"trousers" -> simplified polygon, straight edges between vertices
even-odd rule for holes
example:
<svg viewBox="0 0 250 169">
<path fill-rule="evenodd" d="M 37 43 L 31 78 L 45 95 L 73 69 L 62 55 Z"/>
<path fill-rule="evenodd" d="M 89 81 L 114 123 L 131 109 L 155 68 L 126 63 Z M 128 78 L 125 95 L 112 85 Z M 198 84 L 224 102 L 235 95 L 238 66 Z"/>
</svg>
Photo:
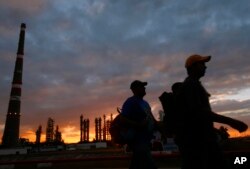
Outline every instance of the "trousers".
<svg viewBox="0 0 250 169">
<path fill-rule="evenodd" d="M 148 143 L 136 143 L 138 144 L 130 145 L 130 146 L 133 152 L 133 153 L 129 169 L 157 169 L 157 168 L 154 162 L 151 152 L 150 144 Z"/>
</svg>

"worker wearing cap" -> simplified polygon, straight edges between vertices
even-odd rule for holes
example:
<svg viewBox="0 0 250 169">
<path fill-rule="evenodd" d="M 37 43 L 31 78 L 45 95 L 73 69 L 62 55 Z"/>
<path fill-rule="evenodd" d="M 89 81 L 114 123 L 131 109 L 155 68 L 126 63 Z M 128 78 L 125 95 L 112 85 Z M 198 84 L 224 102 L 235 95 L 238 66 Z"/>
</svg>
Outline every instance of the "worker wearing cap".
<svg viewBox="0 0 250 169">
<path fill-rule="evenodd" d="M 151 112 L 150 104 L 142 98 L 146 95 L 146 88 L 147 82 L 143 82 L 138 80 L 136 80 L 131 83 L 130 88 L 134 96 L 129 97 L 124 103 L 122 107 L 122 111 L 121 111 L 123 119 L 127 125 L 135 131 L 135 136 L 132 142 L 127 145 L 131 148 L 133 152 L 133 156 L 131 160 L 130 169 L 154 169 L 158 168 L 155 165 L 151 154 L 150 145 L 153 134 L 154 124 L 155 120 Z"/>
<path fill-rule="evenodd" d="M 176 138 L 176 143 L 178 144 L 179 148 L 182 158 L 182 169 L 226 169 L 227 165 L 225 161 L 217 141 L 217 137 L 214 129 L 213 122 L 217 122 L 227 124 L 241 132 L 247 130 L 247 125 L 240 121 L 214 113 L 211 108 L 209 101 L 210 94 L 206 90 L 203 86 L 200 80 L 206 73 L 206 63 L 211 60 L 211 56 L 203 56 L 195 54 L 188 57 L 185 64 L 188 76 L 184 81 L 181 89 L 176 99 L 179 106 L 176 108 L 176 112 L 179 118 L 178 125 L 179 127 L 177 131 Z"/>
</svg>

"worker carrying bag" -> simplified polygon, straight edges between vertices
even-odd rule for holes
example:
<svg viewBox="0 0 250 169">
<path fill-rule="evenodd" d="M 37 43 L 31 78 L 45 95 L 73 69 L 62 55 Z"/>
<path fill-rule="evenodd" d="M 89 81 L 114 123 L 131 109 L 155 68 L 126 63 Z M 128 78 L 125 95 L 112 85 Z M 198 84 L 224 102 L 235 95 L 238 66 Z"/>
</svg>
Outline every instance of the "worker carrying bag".
<svg viewBox="0 0 250 169">
<path fill-rule="evenodd" d="M 136 134 L 134 129 L 130 127 L 127 127 L 123 120 L 121 119 L 123 118 L 121 112 L 121 111 L 118 107 L 117 109 L 118 113 L 119 113 L 114 119 L 111 123 L 110 126 L 109 130 L 111 137 L 111 139 L 114 143 L 122 145 L 127 144 L 133 142 L 134 138 L 135 138 L 135 134 Z"/>
</svg>

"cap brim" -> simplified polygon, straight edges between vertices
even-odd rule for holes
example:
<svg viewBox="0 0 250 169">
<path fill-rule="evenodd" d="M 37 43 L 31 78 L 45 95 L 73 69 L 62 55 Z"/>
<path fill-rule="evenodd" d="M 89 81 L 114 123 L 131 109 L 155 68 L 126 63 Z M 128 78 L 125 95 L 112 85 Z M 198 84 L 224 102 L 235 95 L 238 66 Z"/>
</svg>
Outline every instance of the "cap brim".
<svg viewBox="0 0 250 169">
<path fill-rule="evenodd" d="M 147 82 L 143 82 L 142 85 L 145 86 L 148 84 Z"/>
<path fill-rule="evenodd" d="M 211 56 L 205 56 L 199 61 L 204 62 L 209 62 L 211 60 Z"/>
</svg>

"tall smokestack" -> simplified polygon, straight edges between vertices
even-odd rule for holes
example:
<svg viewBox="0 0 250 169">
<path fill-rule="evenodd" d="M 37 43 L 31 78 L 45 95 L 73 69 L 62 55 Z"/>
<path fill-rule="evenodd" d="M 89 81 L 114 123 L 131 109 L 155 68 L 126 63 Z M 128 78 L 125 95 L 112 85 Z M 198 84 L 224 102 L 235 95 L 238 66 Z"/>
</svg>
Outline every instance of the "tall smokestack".
<svg viewBox="0 0 250 169">
<path fill-rule="evenodd" d="M 24 49 L 25 33 L 26 25 L 22 22 L 20 31 L 19 40 L 17 54 L 14 72 L 11 91 L 6 120 L 4 132 L 2 141 L 2 145 L 6 147 L 14 147 L 18 146 L 19 137 L 20 119 L 20 115 L 21 95 L 22 77 L 23 63 Z"/>
</svg>

